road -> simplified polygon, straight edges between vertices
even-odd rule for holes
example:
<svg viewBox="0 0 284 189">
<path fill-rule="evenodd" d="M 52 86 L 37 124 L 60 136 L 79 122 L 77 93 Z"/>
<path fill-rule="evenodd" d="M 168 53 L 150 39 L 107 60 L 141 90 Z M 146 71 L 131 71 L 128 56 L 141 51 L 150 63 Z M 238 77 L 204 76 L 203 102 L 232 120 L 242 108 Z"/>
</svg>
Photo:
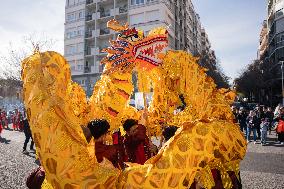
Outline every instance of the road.
<svg viewBox="0 0 284 189">
<path fill-rule="evenodd" d="M 24 132 L 15 131 L 3 130 L 1 135 L 3 139 L 0 139 L 0 189 L 20 189 L 25 188 L 25 180 L 30 171 L 38 166 L 35 163 L 35 156 L 34 152 L 30 152 L 30 153 L 26 155 L 22 153 L 23 144 L 25 139 Z M 29 149 L 29 142 L 27 150 Z"/>
<path fill-rule="evenodd" d="M 255 144 L 253 142 L 249 142 L 247 152 L 245 158 L 241 163 L 241 175 L 243 186 L 243 188 L 256 189 L 284 189 L 284 145 L 276 144 L 276 135 L 273 131 L 272 135 L 268 135 L 268 142 L 267 146 L 263 146 L 259 143 Z"/>
<path fill-rule="evenodd" d="M 262 146 L 258 144 L 249 143 L 247 153 L 241 164 L 241 175 L 243 187 L 245 189 L 284 189 L 284 146 L 275 144 L 275 132 L 273 135 L 269 135 L 268 146 Z M 16 131 L 4 130 L 2 134 L 3 139 L 0 139 L 0 189 L 18 189 L 25 188 L 25 179 L 32 169 L 36 168 L 35 159 L 35 154 L 32 152 L 26 155 L 22 153 L 23 142 L 25 138 L 24 133 Z"/>
</svg>

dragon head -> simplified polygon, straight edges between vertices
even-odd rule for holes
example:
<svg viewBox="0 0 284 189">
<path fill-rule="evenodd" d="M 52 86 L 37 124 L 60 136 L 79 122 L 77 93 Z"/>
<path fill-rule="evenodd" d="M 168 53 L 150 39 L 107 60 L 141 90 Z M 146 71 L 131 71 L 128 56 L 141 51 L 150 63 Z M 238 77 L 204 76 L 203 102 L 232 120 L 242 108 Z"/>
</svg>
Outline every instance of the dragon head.
<svg viewBox="0 0 284 189">
<path fill-rule="evenodd" d="M 167 49 L 168 45 L 168 31 L 164 28 L 158 28 L 151 31 L 145 37 L 143 31 L 139 30 L 135 28 L 129 28 L 127 24 L 123 26 L 119 24 L 117 20 L 110 20 L 107 24 L 108 28 L 120 32 L 116 40 L 110 42 L 111 46 L 103 50 L 109 54 L 102 61 L 102 63 L 106 64 L 105 73 L 114 72 L 112 71 L 128 72 L 132 70 L 136 66 L 144 68 L 151 68 L 161 65 L 162 61 L 160 54 L 164 53 Z"/>
</svg>

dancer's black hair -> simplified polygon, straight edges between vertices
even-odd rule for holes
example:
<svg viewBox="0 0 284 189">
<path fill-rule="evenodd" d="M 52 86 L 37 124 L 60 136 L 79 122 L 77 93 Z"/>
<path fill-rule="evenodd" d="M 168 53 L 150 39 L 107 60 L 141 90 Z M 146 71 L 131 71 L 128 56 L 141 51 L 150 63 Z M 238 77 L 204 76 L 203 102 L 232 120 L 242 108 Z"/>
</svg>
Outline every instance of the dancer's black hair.
<svg viewBox="0 0 284 189">
<path fill-rule="evenodd" d="M 134 119 L 128 119 L 124 122 L 123 127 L 125 131 L 129 131 L 131 127 L 138 124 L 138 121 Z"/>
<path fill-rule="evenodd" d="M 110 126 L 107 120 L 101 119 L 97 119 L 93 120 L 89 122 L 87 127 L 88 127 L 92 135 L 95 139 L 97 139 L 103 135 L 106 134 L 110 127 Z"/>
<path fill-rule="evenodd" d="M 168 126 L 166 127 L 165 127 L 162 133 L 166 141 L 168 141 L 171 137 L 175 135 L 175 133 L 178 128 L 179 127 L 173 126 Z"/>
</svg>

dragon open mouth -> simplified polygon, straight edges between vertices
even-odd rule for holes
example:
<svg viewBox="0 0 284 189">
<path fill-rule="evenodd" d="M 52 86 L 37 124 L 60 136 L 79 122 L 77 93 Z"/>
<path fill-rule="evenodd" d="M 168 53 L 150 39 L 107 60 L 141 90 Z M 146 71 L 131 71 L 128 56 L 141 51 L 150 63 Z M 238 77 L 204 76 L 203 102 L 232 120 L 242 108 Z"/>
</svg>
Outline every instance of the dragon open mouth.
<svg viewBox="0 0 284 189">
<path fill-rule="evenodd" d="M 162 62 L 158 55 L 161 53 L 165 53 L 168 48 L 168 40 L 167 35 L 161 35 L 157 36 L 154 36 L 149 39 L 143 41 L 135 45 L 133 49 L 133 54 L 135 54 L 135 56 L 136 60 L 144 62 L 149 63 L 154 66 L 157 66 L 161 64 Z"/>
</svg>

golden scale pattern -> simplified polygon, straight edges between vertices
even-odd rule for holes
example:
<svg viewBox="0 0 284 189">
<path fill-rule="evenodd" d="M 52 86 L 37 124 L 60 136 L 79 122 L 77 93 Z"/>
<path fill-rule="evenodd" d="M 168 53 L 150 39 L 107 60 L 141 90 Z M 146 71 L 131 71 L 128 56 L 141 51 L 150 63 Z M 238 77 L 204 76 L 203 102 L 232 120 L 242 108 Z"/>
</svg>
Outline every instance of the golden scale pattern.
<svg viewBox="0 0 284 189">
<path fill-rule="evenodd" d="M 130 73 L 112 73 L 108 75 L 103 75 L 94 88 L 93 96 L 88 102 L 84 93 L 80 86 L 71 81 L 70 68 L 64 57 L 55 52 L 48 52 L 42 53 L 38 52 L 22 61 L 22 77 L 24 84 L 24 98 L 38 155 L 42 164 L 46 171 L 46 179 L 41 188 L 68 189 L 81 188 L 188 188 L 195 180 L 206 188 L 213 188 L 214 182 L 210 170 L 215 168 L 220 170 L 223 184 L 227 188 L 231 188 L 232 184 L 226 171 L 235 171 L 238 176 L 239 164 L 246 152 L 246 142 L 237 125 L 233 123 L 231 111 L 229 105 L 233 95 L 225 90 L 217 90 L 211 78 L 207 77 L 203 69 L 196 63 L 197 59 L 182 51 L 168 51 L 163 57 L 163 64 L 144 75 L 145 70 L 137 68 L 140 90 L 146 92 L 153 88 L 153 100 L 148 112 L 150 133 L 159 136 L 161 132 L 157 122 L 163 118 L 167 124 L 173 124 L 180 127 L 176 134 L 164 145 L 157 155 L 147 161 L 144 165 L 130 164 L 130 167 L 123 171 L 114 168 L 110 162 L 106 160 L 101 163 L 96 161 L 93 145 L 86 142 L 81 127 L 93 118 L 104 118 L 110 121 L 112 131 L 121 126 L 121 121 L 129 117 L 140 117 L 139 112 L 128 106 L 129 99 L 123 98 L 116 93 L 117 89 L 122 89 L 131 95 L 133 89 Z M 173 110 L 179 102 L 178 94 L 183 94 L 187 105 L 186 109 L 175 116 Z M 112 107 L 119 112 L 115 119 L 107 113 L 107 107 Z M 117 83 L 117 79 L 129 82 Z"/>
</svg>

